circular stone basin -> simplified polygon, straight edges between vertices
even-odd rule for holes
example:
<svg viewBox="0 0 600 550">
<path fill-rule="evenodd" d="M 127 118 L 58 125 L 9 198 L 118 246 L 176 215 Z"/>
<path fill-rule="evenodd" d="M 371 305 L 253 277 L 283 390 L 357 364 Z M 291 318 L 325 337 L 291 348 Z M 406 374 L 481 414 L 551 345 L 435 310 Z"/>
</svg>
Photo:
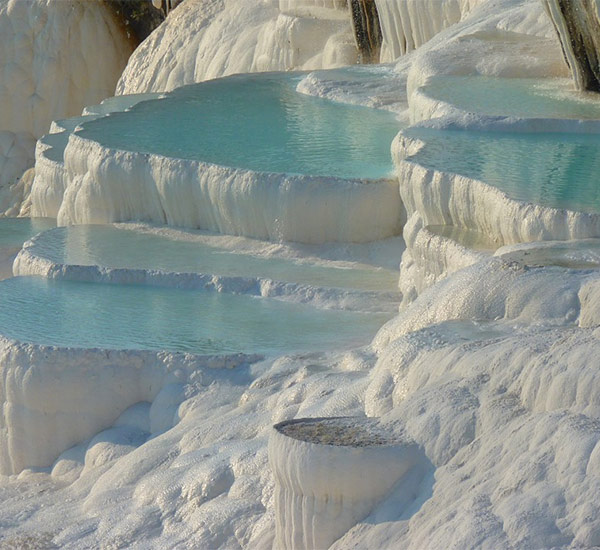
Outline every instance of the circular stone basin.
<svg viewBox="0 0 600 550">
<path fill-rule="evenodd" d="M 381 325 L 390 318 L 387 314 L 321 310 L 298 304 L 231 294 L 129 285 L 107 285 L 66 281 L 54 281 L 36 277 L 14 277 L 0 282 L 0 335 L 27 343 L 84 348 L 162 350 L 207 354 L 252 353 L 277 354 L 295 351 L 340 349 L 368 343 Z"/>
<path fill-rule="evenodd" d="M 417 471 L 420 463 L 424 462 L 422 453 L 414 443 L 394 437 L 393 433 L 386 433 L 376 419 L 360 417 L 335 417 L 331 418 L 306 418 L 282 422 L 274 426 L 269 439 L 269 462 L 275 478 L 275 493 L 276 547 L 286 549 L 306 548 L 315 549 L 329 548 L 331 544 L 367 515 L 390 491 L 400 479 L 413 477 L 417 483 L 422 474 Z"/>
<path fill-rule="evenodd" d="M 510 78 L 499 78 L 479 76 L 449 76 L 433 77 L 427 84 L 420 89 L 427 97 L 454 105 L 464 111 L 492 116 L 513 116 L 531 118 L 600 119 L 600 97 L 594 93 L 574 91 L 572 79 L 556 78 L 544 79 Z"/>
<path fill-rule="evenodd" d="M 323 445 L 358 447 L 397 445 L 399 442 L 397 438 L 392 437 L 390 433 L 383 430 L 376 419 L 357 417 L 325 417 L 323 418 L 307 418 L 285 421 L 275 425 L 274 429 L 283 435 L 301 441 Z"/>
<path fill-rule="evenodd" d="M 284 73 L 269 73 L 256 75 L 238 75 L 183 87 L 168 94 L 164 98 L 141 102 L 125 112 L 113 114 L 84 124 L 77 134 L 112 149 L 155 154 L 168 157 L 201 161 L 217 165 L 254 171 L 358 179 L 375 179 L 389 176 L 393 170 L 389 146 L 401 126 L 394 115 L 385 111 L 343 104 L 298 93 L 295 88 L 303 75 Z"/>
<path fill-rule="evenodd" d="M 59 227 L 39 235 L 26 246 L 28 254 L 61 265 L 101 266 L 106 268 L 125 269 L 159 270 L 167 272 L 216 274 L 222 276 L 272 279 L 278 281 L 321 286 L 367 290 L 397 291 L 398 271 L 361 264 L 323 261 L 322 265 L 290 259 L 261 257 L 230 252 L 217 244 L 222 237 L 191 231 L 174 231 L 144 226 L 128 226 L 124 224 L 119 226 L 103 225 L 88 225 Z"/>
<path fill-rule="evenodd" d="M 423 141 L 424 145 L 420 150 L 405 159 L 430 169 L 455 174 L 484 182 L 502 191 L 510 198 L 549 207 L 592 213 L 600 213 L 600 187 L 597 182 L 600 171 L 600 134 L 483 132 L 466 130 L 444 130 L 416 127 L 403 131 L 404 136 Z"/>
<path fill-rule="evenodd" d="M 56 221 L 50 218 L 0 218 L 0 248 L 20 248 L 24 242 L 30 239 L 37 234 L 41 232 L 55 227 Z"/>
</svg>

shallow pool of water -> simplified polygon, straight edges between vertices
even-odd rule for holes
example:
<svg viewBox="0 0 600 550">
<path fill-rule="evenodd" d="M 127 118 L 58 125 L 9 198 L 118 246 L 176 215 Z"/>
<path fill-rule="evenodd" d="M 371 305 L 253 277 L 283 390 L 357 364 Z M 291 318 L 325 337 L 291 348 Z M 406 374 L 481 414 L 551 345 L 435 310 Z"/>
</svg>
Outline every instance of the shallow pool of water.
<svg viewBox="0 0 600 550">
<path fill-rule="evenodd" d="M 560 133 L 526 133 L 484 132 L 453 130 L 438 130 L 426 128 L 411 128 L 404 132 L 407 136 L 421 139 L 426 144 L 422 149 L 407 159 L 429 168 L 465 176 L 482 181 L 503 191 L 511 198 L 551 207 L 587 212 L 600 213 L 600 186 L 597 181 L 600 170 L 600 135 L 594 134 Z"/>
<path fill-rule="evenodd" d="M 54 219 L 48 218 L 0 218 L 0 248 L 12 248 L 21 247 L 23 243 L 39 233 L 55 227 L 56 223 Z"/>
<path fill-rule="evenodd" d="M 202 242 L 194 232 L 180 233 L 188 238 L 177 240 L 161 234 L 107 225 L 83 225 L 56 228 L 37 237 L 31 251 L 34 255 L 59 264 L 82 265 L 97 265 L 102 267 L 153 270 L 186 273 L 201 273 L 237 277 L 264 278 L 280 281 L 329 287 L 395 291 L 397 287 L 398 271 L 357 264 L 338 267 L 332 262 L 324 265 L 279 258 L 266 258 L 245 254 L 238 254 Z"/>
<path fill-rule="evenodd" d="M 575 90 L 571 79 L 556 78 L 546 79 L 500 78 L 477 76 L 440 76 L 430 80 L 423 90 L 430 98 L 450 103 L 467 112 L 497 116 L 514 116 L 530 118 L 600 119 L 600 95 L 592 93 L 579 92 Z"/>
<path fill-rule="evenodd" d="M 220 165 L 257 171 L 349 178 L 380 178 L 390 175 L 393 169 L 390 152 L 391 141 L 401 127 L 393 113 L 369 108 L 343 104 L 298 93 L 295 89 L 303 75 L 284 73 L 268 73 L 255 75 L 238 75 L 183 87 L 162 98 L 139 103 L 126 112 L 113 114 L 85 124 L 78 134 L 115 149 L 159 154 L 170 157 L 198 160 Z"/>
<path fill-rule="evenodd" d="M 391 315 L 322 310 L 302 305 L 238 295 L 148 287 L 55 281 L 34 277 L 16 277 L 0 282 L 0 334 L 23 342 L 83 348 L 168 350 L 205 354 L 222 354 L 238 352 L 275 354 L 298 351 L 339 349 L 368 343 L 378 329 Z"/>
</svg>

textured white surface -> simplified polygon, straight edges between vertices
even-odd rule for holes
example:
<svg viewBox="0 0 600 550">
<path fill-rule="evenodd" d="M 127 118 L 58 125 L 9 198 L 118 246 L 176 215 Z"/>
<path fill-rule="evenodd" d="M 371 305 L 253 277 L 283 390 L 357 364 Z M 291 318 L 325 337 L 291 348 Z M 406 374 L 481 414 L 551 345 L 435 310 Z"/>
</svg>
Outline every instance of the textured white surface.
<svg viewBox="0 0 600 550">
<path fill-rule="evenodd" d="M 165 22 L 140 45 L 131 57 L 117 87 L 117 94 L 168 91 L 182 85 L 236 73 L 264 71 L 315 69 L 349 65 L 357 62 L 357 51 L 351 26 L 350 16 L 345 3 L 332 0 L 304 0 L 300 2 L 284 0 L 187 0 L 171 13 Z"/>
<path fill-rule="evenodd" d="M 428 41 L 441 31 L 457 23 L 468 14 L 471 9 L 482 1 L 480 0 L 375 0 L 380 20 L 383 37 L 383 44 L 381 54 L 381 62 L 393 61 L 400 56 L 416 49 Z"/>
<path fill-rule="evenodd" d="M 165 158 L 161 156 L 112 150 L 76 135 L 71 135 L 65 153 L 65 169 L 44 160 L 37 170 L 32 196 L 32 216 L 56 217 L 60 225 L 79 223 L 106 223 L 136 220 L 270 239 L 317 243 L 336 241 L 361 242 L 386 238 L 399 233 L 401 227 L 402 207 L 395 180 L 362 181 L 262 173 L 226 168 L 197 161 Z"/>
<path fill-rule="evenodd" d="M 93 436 L 105 427 L 109 427 L 126 408 L 141 401 L 152 401 L 163 387 L 169 384 L 188 382 L 191 372 L 198 378 L 204 366 L 233 366 L 238 362 L 244 362 L 244 357 L 207 358 L 165 353 L 65 349 L 21 344 L 1 338 L 2 383 L 0 387 L 3 406 L 1 419 L 0 474 L 18 474 L 22 469 L 50 465 L 62 451 Z"/>
<path fill-rule="evenodd" d="M 267 461 L 267 439 L 273 423 L 300 417 L 367 415 L 379 417 L 391 432 L 402 431 L 422 448 L 433 467 L 418 485 L 401 486 L 333 544 L 333 548 L 403 548 L 408 549 L 587 548 L 600 546 L 600 512 L 597 496 L 600 489 L 600 330 L 600 281 L 597 267 L 565 265 L 564 244 L 518 245 L 521 239 L 566 239 L 597 234 L 595 219 L 516 204 L 474 182 L 431 173 L 398 160 L 405 182 L 401 190 L 409 208 L 409 253 L 423 256 L 421 277 L 446 273 L 446 278 L 425 290 L 380 332 L 376 340 L 377 352 L 361 350 L 339 355 L 302 354 L 228 371 L 202 371 L 202 384 L 167 383 L 158 394 L 128 408 L 113 423 L 60 455 L 51 469 L 0 478 L 0 542 L 53 544 L 66 548 L 123 547 L 156 548 L 273 548 L 275 529 L 275 486 Z M 448 73 L 505 76 L 565 75 L 565 67 L 550 23 L 537 0 L 493 0 L 483 2 L 458 24 L 441 32 L 412 56 L 408 95 L 431 75 Z M 515 243 L 492 257 L 460 269 L 461 262 L 474 260 L 472 249 L 425 227 L 444 224 L 486 233 L 496 244 Z M 27 362 L 27 353 L 38 360 L 38 354 L 21 348 L 11 353 Z"/>
<path fill-rule="evenodd" d="M 366 517 L 374 507 L 387 495 L 402 476 L 411 475 L 417 478 L 423 475 L 415 466 L 420 466 L 423 459 L 416 445 L 409 442 L 375 446 L 343 446 L 334 444 L 320 444 L 296 438 L 273 428 L 269 440 L 269 461 L 275 480 L 276 547 L 289 550 L 301 548 L 316 550 L 326 548 L 357 523 Z M 360 430 L 360 420 L 353 420 Z M 369 430 L 368 424 L 362 429 Z"/>
<path fill-rule="evenodd" d="M 68 2 L 60 0 L 0 0 L 0 34 L 2 41 L 0 52 L 0 164 L 0 186 L 12 185 L 25 170 L 33 165 L 34 141 L 47 132 L 52 120 L 78 114 L 85 105 L 95 103 L 110 95 L 134 47 L 109 10 L 102 2 Z"/>
</svg>

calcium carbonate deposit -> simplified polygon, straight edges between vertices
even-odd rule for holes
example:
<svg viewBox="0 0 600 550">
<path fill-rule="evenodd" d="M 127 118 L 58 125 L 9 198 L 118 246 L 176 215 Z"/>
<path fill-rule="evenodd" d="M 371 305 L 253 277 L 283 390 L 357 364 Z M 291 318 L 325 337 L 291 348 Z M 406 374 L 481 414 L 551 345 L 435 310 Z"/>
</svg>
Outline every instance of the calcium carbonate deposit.
<svg viewBox="0 0 600 550">
<path fill-rule="evenodd" d="M 0 212 L 33 217 L 0 220 L 0 548 L 264 549 L 578 549 L 600 547 L 600 196 L 597 191 L 600 95 L 576 90 L 595 75 L 578 52 L 594 57 L 598 29 L 597 0 L 341 0 L 187 0 L 153 4 L 169 8 L 166 20 L 132 53 L 124 31 L 98 1 L 0 0 Z M 362 31 L 381 30 L 380 63 L 356 66 Z"/>
</svg>

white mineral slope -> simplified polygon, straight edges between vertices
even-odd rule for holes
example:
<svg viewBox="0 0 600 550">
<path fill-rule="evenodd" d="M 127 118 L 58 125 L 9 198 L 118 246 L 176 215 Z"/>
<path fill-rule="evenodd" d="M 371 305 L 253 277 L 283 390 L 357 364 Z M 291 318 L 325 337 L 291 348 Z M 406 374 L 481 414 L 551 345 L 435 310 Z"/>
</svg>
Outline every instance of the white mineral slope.
<svg viewBox="0 0 600 550">
<path fill-rule="evenodd" d="M 593 326 L 597 315 L 593 314 L 595 290 L 600 281 L 598 269 L 578 270 L 549 265 L 541 267 L 516 260 L 509 258 L 496 257 L 481 261 L 457 272 L 423 291 L 405 311 L 382 327 L 373 343 L 375 349 L 381 350 L 400 335 L 448 320 L 492 321 L 502 319 L 513 322 L 515 328 L 533 325 L 560 326 L 581 322 L 586 326 Z M 544 292 L 537 290 L 551 288 L 553 292 Z"/>
<path fill-rule="evenodd" d="M 183 85 L 236 73 L 283 70 L 328 68 L 356 63 L 358 55 L 346 2 L 330 0 L 304 0 L 300 2 L 284 0 L 186 0 L 171 13 L 165 22 L 152 33 L 134 52 L 117 86 L 117 94 L 168 91 Z"/>
<path fill-rule="evenodd" d="M 406 243 L 411 243 L 403 253 L 400 268 L 399 288 L 402 294 L 404 304 L 414 300 L 422 291 L 455 271 L 472 265 L 488 257 L 495 248 L 494 244 L 485 242 L 482 236 L 476 232 L 463 230 L 449 226 L 426 226 L 418 212 L 414 212 L 404 225 L 403 234 Z M 436 232 L 434 228 L 446 230 Z"/>
<path fill-rule="evenodd" d="M 96 142 L 71 133 L 64 155 L 65 178 L 52 168 L 47 175 L 38 170 L 32 196 L 32 216 L 56 217 L 59 225 L 121 222 L 134 220 L 200 229 L 272 240 L 296 241 L 306 243 L 341 242 L 363 242 L 387 238 L 400 233 L 403 212 L 396 181 L 390 180 L 364 181 L 264 173 L 228 168 L 197 161 L 168 158 L 153 154 L 120 151 L 107 148 Z"/>
<path fill-rule="evenodd" d="M 593 547 L 600 543 L 600 525 L 594 493 L 600 485 L 598 466 L 600 435 L 598 428 L 599 400 L 594 381 L 598 376 L 599 330 L 570 329 L 515 331 L 509 326 L 485 327 L 446 323 L 396 339 L 379 359 L 366 398 L 368 414 L 382 415 L 382 421 L 404 423 L 408 434 L 421 441 L 436 470 L 428 492 L 422 488 L 419 499 L 399 517 L 392 502 L 341 539 L 335 548 L 357 547 L 450 548 L 556 548 Z"/>
<path fill-rule="evenodd" d="M 325 98 L 337 102 L 388 110 L 396 113 L 401 120 L 406 117 L 408 105 L 405 92 L 406 88 L 406 70 L 401 70 L 397 64 L 380 64 L 376 65 L 364 65 L 324 71 L 314 71 L 305 76 L 298 84 L 296 91 L 312 96 Z M 408 56 L 403 60 L 407 68 L 411 62 Z"/>
<path fill-rule="evenodd" d="M 116 22 L 114 16 L 102 2 L 65 2 L 61 0 L 0 0 L 0 34 L 3 46 L 0 52 L 0 170 L 0 188 L 14 183 L 25 170 L 33 165 L 34 141 L 47 132 L 51 121 L 80 113 L 84 105 L 95 103 L 110 95 L 134 47 L 124 29 Z"/>
</svg>

